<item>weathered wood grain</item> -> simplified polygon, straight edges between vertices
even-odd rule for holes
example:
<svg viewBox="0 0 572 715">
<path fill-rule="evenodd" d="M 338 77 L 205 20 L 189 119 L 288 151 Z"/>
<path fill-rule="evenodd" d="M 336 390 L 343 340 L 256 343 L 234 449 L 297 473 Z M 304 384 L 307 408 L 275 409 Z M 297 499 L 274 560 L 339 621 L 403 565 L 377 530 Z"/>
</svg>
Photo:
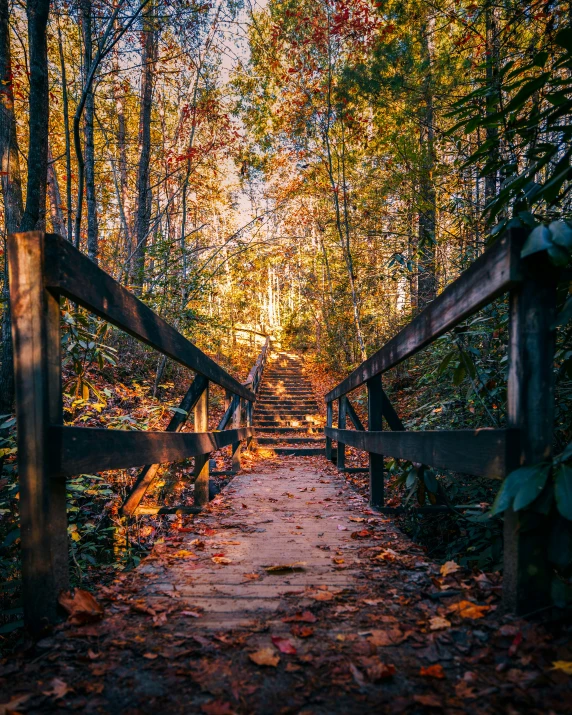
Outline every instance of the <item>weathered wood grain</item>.
<svg viewBox="0 0 572 715">
<path fill-rule="evenodd" d="M 337 386 L 324 397 L 327 402 L 334 400 L 365 383 L 368 379 L 393 367 L 422 349 L 435 339 L 474 313 L 489 302 L 521 281 L 520 238 L 509 234 L 490 248 L 480 257 L 454 282 L 450 285 L 420 314 L 391 340 L 357 368 Z"/>
<path fill-rule="evenodd" d="M 518 440 L 519 431 L 512 429 L 492 429 L 406 432 L 364 432 L 326 428 L 326 433 L 333 439 L 368 452 L 417 462 L 439 468 L 475 475 L 502 479 L 511 468 L 512 455 Z"/>
<path fill-rule="evenodd" d="M 243 428 L 218 432 L 196 433 L 176 433 L 141 431 L 129 431 L 109 429 L 51 426 L 49 430 L 49 439 L 51 447 L 51 463 L 57 463 L 59 453 L 61 457 L 60 475 L 67 477 L 78 474 L 133 467 L 148 463 L 162 463 L 180 461 L 189 457 L 206 454 L 229 445 L 233 442 L 245 440 L 254 433 L 253 428 Z"/>
<path fill-rule="evenodd" d="M 20 527 L 24 616 L 27 628 L 36 636 L 57 620 L 57 597 L 60 591 L 68 588 L 68 551 L 65 483 L 59 484 L 51 479 L 53 470 L 58 468 L 57 461 L 50 465 L 48 455 L 50 448 L 49 424 L 62 422 L 61 383 L 61 365 L 59 327 L 60 313 L 58 299 L 44 289 L 44 234 L 39 232 L 13 234 L 8 237 L 8 259 L 14 354 L 15 388 L 17 413 Z"/>
<path fill-rule="evenodd" d="M 535 255 L 525 263 L 526 280 L 510 293 L 510 327 L 507 414 L 509 426 L 521 430 L 520 449 L 515 449 L 513 455 L 513 467 L 536 464 L 551 457 L 553 438 L 554 408 L 554 366 L 555 332 L 552 328 L 556 313 L 556 290 L 555 271 L 546 257 Z M 521 614 L 533 612 L 551 604 L 551 586 L 553 575 L 548 553 L 551 518 L 525 512 L 516 513 L 509 509 L 504 518 L 504 549 L 503 598 L 507 610 Z"/>
<path fill-rule="evenodd" d="M 195 458 L 195 465 L 194 472 L 195 476 L 194 493 L 194 505 L 200 508 L 209 503 L 209 453 L 197 455 Z M 209 391 L 208 384 L 206 388 L 202 393 L 194 408 L 194 429 L 195 433 L 204 433 L 208 431 L 208 397 Z"/>
<path fill-rule="evenodd" d="M 46 287 L 56 291 L 77 302 L 109 322 L 181 364 L 203 375 L 213 382 L 247 399 L 255 400 L 254 393 L 240 383 L 148 307 L 64 239 L 54 234 L 45 234 L 46 265 Z"/>
<path fill-rule="evenodd" d="M 377 375 L 367 380 L 368 408 L 368 430 L 372 432 L 379 432 L 383 430 L 383 423 L 384 393 L 382 387 L 382 375 Z M 384 455 L 369 451 L 369 481 L 370 505 L 375 508 L 383 507 L 384 503 Z"/>
</svg>

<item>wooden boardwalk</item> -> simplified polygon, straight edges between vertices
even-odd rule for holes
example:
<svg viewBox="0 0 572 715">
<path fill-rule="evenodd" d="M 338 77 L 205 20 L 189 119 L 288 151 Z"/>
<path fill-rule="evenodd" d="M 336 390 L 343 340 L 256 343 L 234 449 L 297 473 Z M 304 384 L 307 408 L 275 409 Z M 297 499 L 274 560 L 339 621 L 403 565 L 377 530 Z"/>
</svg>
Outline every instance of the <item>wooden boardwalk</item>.
<svg viewBox="0 0 572 715">
<path fill-rule="evenodd" d="M 145 589 L 145 596 L 159 597 L 172 593 L 188 604 L 189 609 L 199 609 L 204 613 L 196 625 L 201 628 L 229 628 L 251 625 L 261 619 L 271 618 L 287 606 L 287 593 L 303 595 L 305 590 L 318 589 L 336 591 L 356 588 L 358 572 L 354 563 L 358 542 L 347 537 L 365 519 L 360 511 L 367 507 L 361 495 L 349 493 L 342 477 L 335 475 L 324 478 L 310 461 L 286 459 L 269 473 L 266 468 L 254 473 L 240 475 L 223 494 L 218 496 L 208 511 L 193 521 L 193 533 L 180 544 L 181 549 L 191 552 L 188 557 L 177 560 L 167 567 L 145 564 L 139 570 L 155 579 Z M 302 598 L 302 606 L 308 605 L 312 600 Z"/>
</svg>

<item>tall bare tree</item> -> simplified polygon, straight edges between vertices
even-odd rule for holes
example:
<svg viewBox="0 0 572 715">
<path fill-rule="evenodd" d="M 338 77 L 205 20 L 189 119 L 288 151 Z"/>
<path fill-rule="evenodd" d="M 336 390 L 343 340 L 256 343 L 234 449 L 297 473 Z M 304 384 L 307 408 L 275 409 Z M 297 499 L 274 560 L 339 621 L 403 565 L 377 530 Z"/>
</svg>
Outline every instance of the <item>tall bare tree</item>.
<svg viewBox="0 0 572 715">
<path fill-rule="evenodd" d="M 8 0 L 0 0 L 0 155 L 1 183 L 4 207 L 5 224 L 8 234 L 17 231 L 21 222 L 23 210 L 21 179 L 14 109 L 14 97 L 13 93 Z M 13 357 L 11 337 L 11 317 L 9 299 L 9 290 L 7 266 L 5 261 L 2 300 L 3 304 L 2 323 L 2 360 L 0 370 L 0 411 L 5 412 L 11 410 L 14 397 L 13 366 Z"/>
<path fill-rule="evenodd" d="M 26 205 L 20 228 L 22 231 L 43 230 L 45 226 L 48 156 L 49 96 L 49 86 L 47 40 L 46 31 L 50 7 L 50 0 L 28 0 L 26 6 L 28 25 L 29 59 L 30 70 L 29 117 L 29 139 Z"/>
</svg>

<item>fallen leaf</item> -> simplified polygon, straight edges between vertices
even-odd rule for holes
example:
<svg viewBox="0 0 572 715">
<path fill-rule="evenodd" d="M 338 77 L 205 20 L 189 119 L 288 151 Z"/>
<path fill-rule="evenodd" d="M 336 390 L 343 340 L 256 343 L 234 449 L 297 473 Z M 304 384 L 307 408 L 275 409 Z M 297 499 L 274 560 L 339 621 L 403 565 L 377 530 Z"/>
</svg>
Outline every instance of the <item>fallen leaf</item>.
<svg viewBox="0 0 572 715">
<path fill-rule="evenodd" d="M 248 509 L 248 506 L 246 504 L 242 503 L 241 506 L 244 509 Z"/>
<path fill-rule="evenodd" d="M 466 600 L 464 600 L 449 606 L 448 611 L 464 618 L 473 619 L 481 619 L 491 608 L 491 606 L 485 605 L 478 605 Z"/>
<path fill-rule="evenodd" d="M 370 531 L 366 529 L 362 529 L 361 531 L 351 533 L 351 538 L 354 539 L 359 539 L 366 538 L 372 535 Z"/>
<path fill-rule="evenodd" d="M 399 628 L 392 628 L 387 630 L 378 630 L 378 629 L 370 631 L 370 637 L 367 639 L 370 644 L 376 647 L 384 647 L 396 645 L 404 641 L 407 637 Z"/>
<path fill-rule="evenodd" d="M 295 637 L 304 638 L 310 637 L 314 635 L 314 628 L 310 626 L 305 626 L 294 624 L 291 628 L 291 632 Z"/>
<path fill-rule="evenodd" d="M 269 648 L 263 648 L 253 653 L 249 654 L 249 658 L 258 665 L 263 666 L 267 666 L 276 667 L 280 661 L 280 658 L 273 649 Z"/>
<path fill-rule="evenodd" d="M 147 659 L 152 660 L 156 659 L 158 656 L 158 654 L 156 653 L 148 652 L 143 654 L 143 657 Z"/>
<path fill-rule="evenodd" d="M 14 697 L 7 703 L 0 703 L 0 715 L 9 715 L 13 712 L 18 710 L 18 708 L 26 702 L 31 696 L 31 694 L 27 694 L 23 695 L 19 695 Z"/>
<path fill-rule="evenodd" d="M 307 610 L 302 612 L 297 612 L 295 615 L 283 618 L 282 621 L 286 623 L 291 622 L 299 622 L 314 623 L 317 621 L 317 617 L 310 611 Z"/>
<path fill-rule="evenodd" d="M 296 563 L 284 564 L 279 564 L 267 566 L 264 567 L 264 570 L 269 573 L 284 573 L 301 571 L 305 571 L 306 562 L 294 562 Z"/>
<path fill-rule="evenodd" d="M 185 610 L 181 611 L 180 610 L 180 615 L 189 617 L 198 618 L 202 615 L 201 614 L 195 611 Z"/>
<path fill-rule="evenodd" d="M 44 695 L 54 698 L 56 700 L 63 698 L 67 693 L 72 691 L 74 689 L 69 687 L 66 682 L 60 679 L 56 678 L 53 678 L 50 684 L 52 689 L 46 691 L 42 691 Z"/>
<path fill-rule="evenodd" d="M 295 655 L 297 651 L 293 644 L 286 638 L 282 638 L 278 636 L 272 636 L 271 638 L 272 642 L 279 651 L 285 654 L 290 654 Z"/>
<path fill-rule="evenodd" d="M 426 707 L 442 708 L 443 704 L 442 699 L 438 695 L 434 694 L 429 694 L 425 695 L 413 695 L 413 701 Z"/>
<path fill-rule="evenodd" d="M 224 556 L 214 556 L 210 559 L 215 563 L 225 565 L 231 564 L 232 562 L 233 561 L 229 558 Z"/>
<path fill-rule="evenodd" d="M 349 518 L 350 521 L 360 523 L 365 522 L 365 518 L 361 517 L 357 517 L 351 516 Z"/>
<path fill-rule="evenodd" d="M 340 531 L 346 531 L 349 529 L 346 526 L 339 524 L 338 523 L 337 528 Z"/>
<path fill-rule="evenodd" d="M 219 700 L 214 700 L 209 702 L 202 705 L 200 710 L 207 715 L 233 715 L 235 711 L 232 708 L 231 704 L 227 702 Z"/>
<path fill-rule="evenodd" d="M 552 663 L 552 670 L 556 670 L 564 672 L 568 675 L 572 675 L 572 661 L 556 661 Z"/>
<path fill-rule="evenodd" d="M 471 699 L 476 697 L 475 691 L 473 686 L 469 685 L 465 680 L 462 680 L 455 685 L 455 692 L 457 697 L 465 699 Z"/>
<path fill-rule="evenodd" d="M 430 677 L 440 679 L 445 679 L 445 674 L 443 668 L 440 664 L 437 664 L 429 666 L 420 668 L 420 675 L 426 677 Z"/>
<path fill-rule="evenodd" d="M 435 630 L 441 630 L 447 628 L 451 626 L 451 622 L 445 618 L 440 616 L 433 616 L 429 622 L 430 630 L 434 631 Z"/>
<path fill-rule="evenodd" d="M 76 588 L 73 594 L 68 591 L 62 591 L 58 599 L 59 604 L 68 612 L 70 624 L 81 625 L 98 621 L 102 619 L 104 614 L 104 609 L 96 600 L 90 592 Z"/>
<path fill-rule="evenodd" d="M 181 549 L 176 552 L 175 553 L 170 555 L 172 559 L 173 558 L 198 559 L 198 556 L 194 553 L 188 550 L 182 549 Z"/>
<path fill-rule="evenodd" d="M 243 577 L 250 580 L 256 580 L 261 578 L 261 575 L 257 573 L 247 573 L 243 574 Z"/>
<path fill-rule="evenodd" d="M 445 577 L 450 574 L 454 573 L 460 570 L 460 566 L 454 561 L 448 561 L 440 567 L 440 572 L 443 577 Z"/>
<path fill-rule="evenodd" d="M 385 549 L 377 555 L 373 557 L 376 560 L 395 561 L 398 556 L 397 552 L 391 549 Z"/>
<path fill-rule="evenodd" d="M 334 557 L 333 560 L 334 563 L 339 565 L 345 563 L 345 560 L 342 558 L 337 557 L 339 558 Z"/>
<path fill-rule="evenodd" d="M 334 599 L 334 594 L 328 591 L 322 590 L 317 590 L 315 591 L 310 591 L 306 592 L 306 596 L 313 599 L 317 601 L 330 601 Z"/>
<path fill-rule="evenodd" d="M 392 677 L 396 674 L 396 668 L 394 664 L 388 664 L 383 662 L 377 657 L 371 657 L 369 658 L 364 658 L 362 662 L 364 666 L 369 680 L 374 683 Z"/>
</svg>

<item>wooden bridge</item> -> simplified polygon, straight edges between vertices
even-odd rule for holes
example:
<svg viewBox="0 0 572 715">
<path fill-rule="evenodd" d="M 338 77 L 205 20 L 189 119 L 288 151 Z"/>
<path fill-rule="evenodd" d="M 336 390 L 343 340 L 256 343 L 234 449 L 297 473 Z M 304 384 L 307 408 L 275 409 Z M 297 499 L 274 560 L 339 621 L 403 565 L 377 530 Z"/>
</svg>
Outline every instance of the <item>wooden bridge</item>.
<svg viewBox="0 0 572 715">
<path fill-rule="evenodd" d="M 390 456 L 428 466 L 499 479 L 520 465 L 533 464 L 549 456 L 552 443 L 554 318 L 557 277 L 547 266 L 527 263 L 520 256 L 524 235 L 514 231 L 493 246 L 403 330 L 326 395 L 327 423 L 323 434 L 315 398 L 295 354 L 272 352 L 268 339 L 245 384 L 240 383 L 61 237 L 41 233 L 15 234 L 8 239 L 15 358 L 24 602 L 27 627 L 38 635 L 58 619 L 58 595 L 69 588 L 65 483 L 71 475 L 144 465 L 123 507 L 123 513 L 174 513 L 194 515 L 179 537 L 161 546 L 129 577 L 128 598 L 106 593 L 115 605 L 97 633 L 112 648 L 113 623 L 124 617 L 123 600 L 136 615 L 130 625 L 141 634 L 150 615 L 158 628 L 146 668 L 163 648 L 182 648 L 177 637 L 211 638 L 208 633 L 252 629 L 247 664 L 274 669 L 282 654 L 297 653 L 299 657 L 274 685 L 276 694 L 291 693 L 297 672 L 316 657 L 304 637 L 319 631 L 336 653 L 351 643 L 363 661 L 346 676 L 361 689 L 391 677 L 376 651 L 408 640 L 406 622 L 442 618 L 441 597 L 432 592 L 430 576 L 438 570 L 393 527 L 384 499 L 384 457 Z M 63 425 L 59 324 L 61 295 L 68 298 L 195 372 L 195 376 L 166 432 L 138 432 L 70 427 Z M 407 432 L 383 390 L 382 375 L 504 293 L 508 294 L 510 315 L 508 425 L 502 429 Z M 541 519 L 524 529 L 518 514 L 505 515 L 505 612 L 527 613 L 550 604 L 545 524 Z M 160 464 L 190 457 L 196 456 L 194 506 L 143 509 L 140 503 Z M 352 493 L 344 479 L 346 444 L 369 453 L 370 501 Z M 209 453 L 227 446 L 232 449 L 235 478 L 223 493 L 209 504 Z M 227 410 L 216 431 L 208 432 L 208 389 L 211 382 L 227 390 Z M 240 473 L 241 445 L 255 439 L 269 452 L 269 459 L 249 474 Z M 326 687 L 312 712 L 354 712 L 355 699 L 337 695 Z M 242 684 L 235 687 L 239 711 L 273 712 L 269 691 L 254 706 Z M 365 428 L 348 398 L 349 393 L 364 384 L 368 392 L 368 422 Z M 387 692 L 365 698 L 368 707 L 387 705 Z M 417 600 L 407 593 L 403 572 L 422 590 Z M 372 620 L 368 607 L 398 599 Z M 406 669 L 409 650 L 393 651 L 392 658 Z M 185 414 L 194 411 L 194 432 L 182 432 Z M 204 712 L 234 712 L 221 706 Z M 399 693 L 407 695 L 407 681 L 401 682 Z M 490 610 L 490 599 L 479 608 Z M 338 422 L 333 427 L 335 402 Z"/>
</svg>

